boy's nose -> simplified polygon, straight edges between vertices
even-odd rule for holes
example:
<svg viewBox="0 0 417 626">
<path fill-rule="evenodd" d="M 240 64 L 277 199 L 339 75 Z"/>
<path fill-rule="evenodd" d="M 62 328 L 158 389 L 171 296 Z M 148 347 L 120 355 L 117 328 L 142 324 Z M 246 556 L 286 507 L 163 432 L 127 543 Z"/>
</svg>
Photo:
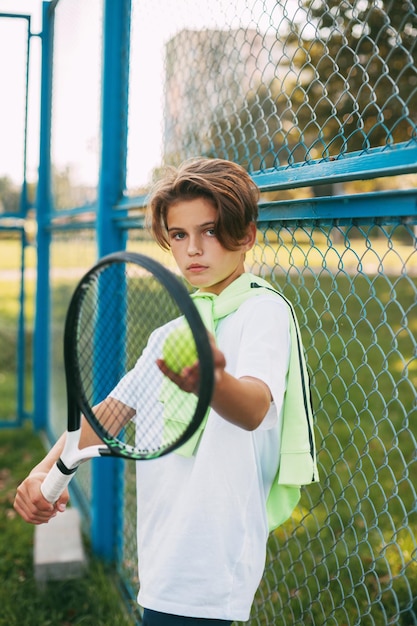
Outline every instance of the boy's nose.
<svg viewBox="0 0 417 626">
<path fill-rule="evenodd" d="M 197 238 L 195 236 L 194 238 L 190 238 L 188 248 L 188 254 L 191 255 L 201 254 L 201 245 Z"/>
</svg>

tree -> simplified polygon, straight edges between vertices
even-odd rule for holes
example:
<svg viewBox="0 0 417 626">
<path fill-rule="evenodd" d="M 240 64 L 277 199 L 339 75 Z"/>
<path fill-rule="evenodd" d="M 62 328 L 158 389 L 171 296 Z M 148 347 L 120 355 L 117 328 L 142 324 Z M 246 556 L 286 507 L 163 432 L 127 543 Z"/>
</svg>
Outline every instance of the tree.
<svg viewBox="0 0 417 626">
<path fill-rule="evenodd" d="M 20 190 L 13 182 L 9 177 L 5 176 L 6 177 L 0 177 L 0 213 L 10 213 L 14 214 L 19 212 L 20 208 Z"/>
<path fill-rule="evenodd" d="M 282 47 L 282 56 L 276 67 L 273 79 L 254 86 L 230 115 L 224 116 L 225 108 L 217 108 L 206 141 L 206 153 L 236 160 L 253 170 L 323 158 L 336 157 L 342 154 L 417 139 L 417 19 L 416 2 L 409 1 L 328 0 L 324 2 L 306 0 L 303 12 L 297 11 Z"/>
<path fill-rule="evenodd" d="M 303 43 L 311 70 L 311 79 L 300 84 L 308 97 L 308 106 L 297 112 L 301 125 L 306 126 L 313 115 L 317 118 L 320 128 L 320 135 L 316 144 L 317 151 L 327 156 L 407 141 L 416 136 L 417 114 L 417 50 L 416 46 L 417 20 L 416 4 L 406 0 L 384 2 L 359 0 L 355 2 L 328 0 L 324 4 L 309 0 L 306 5 L 307 14 L 316 30 L 316 37 Z"/>
</svg>

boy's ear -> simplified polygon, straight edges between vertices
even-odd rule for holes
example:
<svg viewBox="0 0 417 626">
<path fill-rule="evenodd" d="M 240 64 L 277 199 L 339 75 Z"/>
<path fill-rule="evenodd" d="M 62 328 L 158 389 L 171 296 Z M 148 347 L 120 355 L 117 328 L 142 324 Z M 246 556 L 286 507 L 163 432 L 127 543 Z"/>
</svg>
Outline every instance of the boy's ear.
<svg viewBox="0 0 417 626">
<path fill-rule="evenodd" d="M 245 236 L 242 240 L 241 244 L 245 251 L 249 251 L 254 245 L 256 240 L 257 232 L 257 228 L 255 223 L 254 222 L 250 222 L 248 226 L 247 231 Z"/>
</svg>

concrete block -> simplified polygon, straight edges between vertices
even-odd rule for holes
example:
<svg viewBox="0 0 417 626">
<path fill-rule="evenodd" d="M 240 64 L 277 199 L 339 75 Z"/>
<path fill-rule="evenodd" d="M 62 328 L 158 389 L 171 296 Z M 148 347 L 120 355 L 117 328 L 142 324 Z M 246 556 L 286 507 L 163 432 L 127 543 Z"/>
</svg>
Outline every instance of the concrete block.
<svg viewBox="0 0 417 626">
<path fill-rule="evenodd" d="M 65 512 L 59 513 L 46 524 L 35 526 L 34 549 L 34 573 L 36 581 L 42 585 L 49 580 L 64 580 L 76 578 L 82 575 L 87 565 L 87 561 L 82 540 L 80 518 L 78 510 L 74 508 L 68 508 Z"/>
</svg>

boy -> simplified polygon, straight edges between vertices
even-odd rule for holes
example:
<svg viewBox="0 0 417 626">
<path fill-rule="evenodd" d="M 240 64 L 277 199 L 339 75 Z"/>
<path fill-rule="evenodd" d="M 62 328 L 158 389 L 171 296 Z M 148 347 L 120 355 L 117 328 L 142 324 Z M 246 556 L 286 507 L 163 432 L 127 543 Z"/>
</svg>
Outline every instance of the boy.
<svg viewBox="0 0 417 626">
<path fill-rule="evenodd" d="M 315 454 L 304 362 L 301 367 L 299 337 L 291 306 L 263 280 L 244 272 L 245 255 L 255 244 L 258 191 L 248 174 L 240 166 L 223 160 L 198 158 L 170 171 L 155 187 L 149 203 L 154 237 L 161 246 L 170 249 L 182 275 L 197 290 L 196 305 L 205 309 L 204 319 L 210 331 L 215 365 L 215 384 L 210 413 L 202 431 L 180 450 L 159 459 L 137 463 L 138 547 L 140 586 L 138 601 L 144 608 L 143 626 L 172 626 L 186 624 L 231 624 L 233 620 L 248 620 L 253 598 L 263 573 L 268 531 L 288 517 L 299 498 L 299 485 L 316 479 Z M 40 495 L 40 484 L 63 448 L 62 437 L 44 459 L 31 473 L 16 492 L 15 509 L 30 523 L 43 523 L 64 508 L 68 497 L 67 491 L 53 507 Z M 184 391 L 193 392 L 199 365 L 186 368 L 179 374 L 170 371 L 160 359 L 157 367 Z M 111 393 L 108 401 L 123 404 L 131 417 L 134 413 L 135 399 L 125 383 L 129 373 Z M 279 461 L 292 455 L 283 445 L 293 420 L 295 425 L 295 462 L 292 469 Z M 88 424 L 84 423 L 81 447 L 95 441 Z M 136 378 L 145 365 L 140 358 L 134 369 Z M 291 476 L 289 481 L 278 479 L 282 469 Z M 285 418 L 289 404 L 290 419 Z"/>
</svg>

